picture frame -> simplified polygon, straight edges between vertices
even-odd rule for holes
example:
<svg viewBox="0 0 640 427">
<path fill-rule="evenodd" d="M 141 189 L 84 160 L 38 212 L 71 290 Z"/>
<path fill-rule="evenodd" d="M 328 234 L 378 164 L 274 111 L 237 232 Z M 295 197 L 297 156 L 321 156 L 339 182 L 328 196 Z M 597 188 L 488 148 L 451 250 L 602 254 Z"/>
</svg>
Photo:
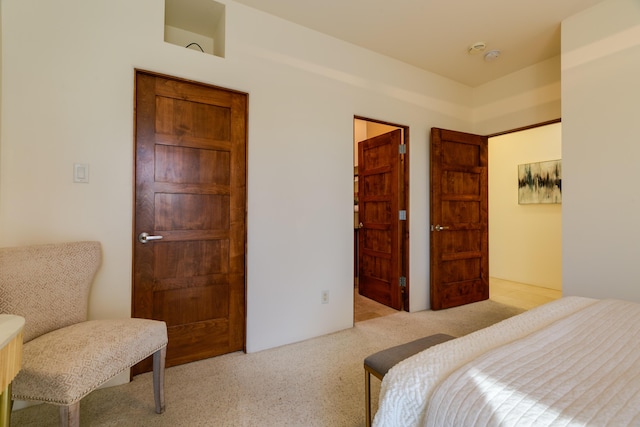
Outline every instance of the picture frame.
<svg viewBox="0 0 640 427">
<path fill-rule="evenodd" d="M 562 204 L 562 169 L 561 160 L 550 160 L 541 162 L 522 164 L 518 165 L 518 204 Z"/>
</svg>

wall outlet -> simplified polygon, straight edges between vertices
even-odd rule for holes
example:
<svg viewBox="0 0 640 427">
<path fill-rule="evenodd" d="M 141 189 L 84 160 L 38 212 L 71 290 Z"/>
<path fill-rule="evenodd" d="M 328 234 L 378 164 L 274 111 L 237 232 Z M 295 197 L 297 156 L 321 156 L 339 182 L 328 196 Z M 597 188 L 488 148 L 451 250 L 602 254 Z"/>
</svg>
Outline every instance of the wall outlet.
<svg viewBox="0 0 640 427">
<path fill-rule="evenodd" d="M 327 290 L 323 290 L 321 293 L 321 303 L 324 304 L 328 304 L 329 302 L 329 291 Z"/>
</svg>

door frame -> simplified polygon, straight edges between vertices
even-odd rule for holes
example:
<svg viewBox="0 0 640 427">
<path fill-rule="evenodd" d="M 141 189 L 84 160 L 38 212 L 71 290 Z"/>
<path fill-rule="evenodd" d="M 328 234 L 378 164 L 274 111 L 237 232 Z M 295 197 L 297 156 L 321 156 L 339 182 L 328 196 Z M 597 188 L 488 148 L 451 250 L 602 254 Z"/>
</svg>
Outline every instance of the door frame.
<svg viewBox="0 0 640 427">
<path fill-rule="evenodd" d="M 409 240 L 410 218 L 409 188 L 410 130 L 409 126 L 357 115 L 354 115 L 353 120 L 360 120 L 384 125 L 402 129 L 402 142 L 405 146 L 405 154 L 401 157 L 399 170 L 402 193 L 399 200 L 399 209 L 404 209 L 406 212 L 406 220 L 401 221 L 399 249 L 400 254 L 398 259 L 399 263 L 400 275 L 406 278 L 404 289 L 402 293 L 402 311 L 409 311 L 410 307 L 410 296 L 409 257 L 410 251 Z M 354 277 L 357 277 L 357 267 L 354 262 Z M 354 152 L 355 140 L 355 136 L 352 140 L 352 153 Z M 354 246 L 354 253 L 357 257 L 357 246 Z M 355 164 L 355 160 L 351 163 Z"/>
<path fill-rule="evenodd" d="M 486 135 L 487 138 L 491 138 L 507 134 L 514 133 L 535 128 L 557 123 L 561 123 L 561 118 L 556 118 L 558 119 L 554 119 L 525 126 L 517 128 L 507 130 L 491 134 Z"/>
</svg>

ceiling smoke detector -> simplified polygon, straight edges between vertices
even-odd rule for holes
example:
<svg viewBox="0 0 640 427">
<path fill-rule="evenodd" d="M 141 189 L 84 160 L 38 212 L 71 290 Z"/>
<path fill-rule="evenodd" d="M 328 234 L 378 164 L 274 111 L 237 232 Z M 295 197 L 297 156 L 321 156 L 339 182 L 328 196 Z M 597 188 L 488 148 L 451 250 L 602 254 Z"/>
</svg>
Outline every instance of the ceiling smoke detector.
<svg viewBox="0 0 640 427">
<path fill-rule="evenodd" d="M 495 60 L 500 56 L 501 52 L 498 50 L 491 50 L 484 55 L 484 60 L 488 62 L 494 61 Z"/>
<path fill-rule="evenodd" d="M 485 50 L 486 46 L 486 43 L 482 42 L 478 42 L 471 44 L 468 48 L 468 53 L 471 54 L 476 54 L 481 52 Z"/>
</svg>

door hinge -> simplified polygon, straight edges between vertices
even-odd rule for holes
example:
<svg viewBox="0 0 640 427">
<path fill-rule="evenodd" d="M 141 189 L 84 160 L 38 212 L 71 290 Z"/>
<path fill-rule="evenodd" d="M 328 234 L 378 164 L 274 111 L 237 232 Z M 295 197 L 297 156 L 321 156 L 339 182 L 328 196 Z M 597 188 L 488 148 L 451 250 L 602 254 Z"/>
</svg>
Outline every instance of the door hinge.
<svg viewBox="0 0 640 427">
<path fill-rule="evenodd" d="M 406 144 L 400 144 L 399 147 L 399 154 L 406 154 Z"/>
<path fill-rule="evenodd" d="M 406 286 L 406 277 L 404 276 L 400 276 L 399 279 L 399 283 L 400 287 L 405 288 Z"/>
<path fill-rule="evenodd" d="M 406 220 L 406 210 L 399 210 L 399 220 L 404 221 L 402 220 Z"/>
</svg>

